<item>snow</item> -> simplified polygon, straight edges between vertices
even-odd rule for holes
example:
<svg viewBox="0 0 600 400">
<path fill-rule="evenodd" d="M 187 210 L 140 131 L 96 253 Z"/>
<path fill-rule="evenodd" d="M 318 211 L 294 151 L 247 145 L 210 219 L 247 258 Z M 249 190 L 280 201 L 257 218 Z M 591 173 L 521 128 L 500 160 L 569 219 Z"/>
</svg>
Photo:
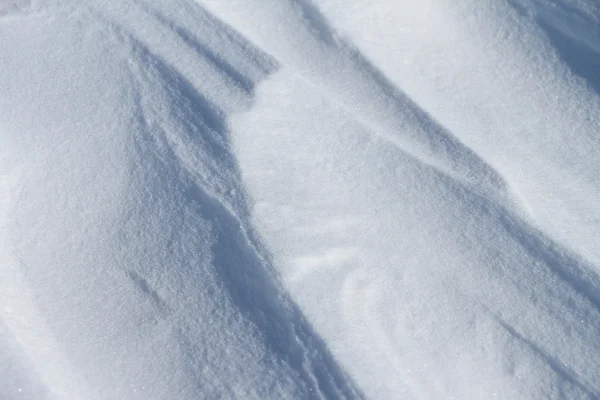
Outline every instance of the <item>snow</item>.
<svg viewBox="0 0 600 400">
<path fill-rule="evenodd" d="M 592 399 L 600 397 L 600 158 L 600 7 L 592 0 L 234 0 L 0 1 L 0 399 L 187 399 L 210 398 Z"/>
</svg>

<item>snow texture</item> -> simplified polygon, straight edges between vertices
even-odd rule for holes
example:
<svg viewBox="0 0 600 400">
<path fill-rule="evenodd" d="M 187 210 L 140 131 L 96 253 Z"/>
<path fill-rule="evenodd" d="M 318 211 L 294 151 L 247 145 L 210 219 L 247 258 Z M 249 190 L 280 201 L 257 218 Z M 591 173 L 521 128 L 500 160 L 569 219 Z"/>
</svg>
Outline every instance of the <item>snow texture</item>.
<svg viewBox="0 0 600 400">
<path fill-rule="evenodd" d="M 201 398 L 600 399 L 600 5 L 594 0 L 112 0 L 0 0 L 0 399 L 197 399 Z"/>
</svg>

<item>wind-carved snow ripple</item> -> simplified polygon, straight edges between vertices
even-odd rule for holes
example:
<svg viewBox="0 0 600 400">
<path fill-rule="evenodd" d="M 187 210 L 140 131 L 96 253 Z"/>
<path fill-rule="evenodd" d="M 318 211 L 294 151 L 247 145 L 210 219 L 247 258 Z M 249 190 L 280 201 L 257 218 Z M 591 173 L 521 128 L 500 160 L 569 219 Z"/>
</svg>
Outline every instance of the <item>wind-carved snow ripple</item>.
<svg viewBox="0 0 600 400">
<path fill-rule="evenodd" d="M 367 107 L 354 108 L 342 100 L 341 105 L 361 116 L 357 118 L 366 128 L 392 143 L 417 161 L 435 168 L 440 180 L 474 210 L 479 210 L 501 224 L 506 230 L 505 234 L 521 246 L 535 262 L 532 271 L 521 271 L 515 266 L 503 269 L 501 273 L 515 283 L 515 289 L 523 295 L 536 298 L 552 317 L 554 329 L 565 331 L 567 336 L 579 336 L 581 345 L 574 345 L 571 353 L 561 350 L 550 336 L 531 339 L 514 327 L 525 324 L 513 316 L 512 325 L 496 314 L 509 313 L 492 297 L 483 296 L 487 309 L 510 336 L 521 342 L 553 370 L 559 378 L 574 385 L 586 396 L 593 398 L 600 396 L 600 388 L 595 380 L 597 373 L 586 371 L 585 362 L 577 354 L 585 354 L 586 349 L 598 349 L 600 343 L 594 336 L 600 329 L 600 279 L 593 266 L 561 244 L 554 241 L 530 223 L 524 206 L 510 193 L 510 186 L 494 168 L 463 144 L 397 88 L 355 48 L 338 36 L 310 0 L 296 0 L 313 29 L 327 46 L 337 48 L 342 58 L 346 58 L 357 81 L 365 80 L 378 89 L 391 108 L 380 107 L 380 113 Z M 584 77 L 597 92 L 600 85 L 597 72 L 592 66 L 600 65 L 597 50 L 593 44 L 578 44 L 576 39 L 552 25 L 552 20 L 542 13 L 540 22 L 574 73 Z M 408 138 L 391 133 L 396 126 L 385 125 L 387 121 L 393 121 L 399 114 L 405 117 L 404 123 L 420 135 Z M 348 309 L 365 308 L 363 315 L 366 319 L 379 314 L 378 310 L 368 305 L 377 303 L 374 299 L 361 305 L 353 303 Z M 349 299 L 378 297 L 368 285 L 364 294 L 352 290 L 345 296 Z M 564 295 L 562 299 L 533 294 L 539 290 L 548 293 L 555 292 L 555 284 Z M 581 327 L 575 334 L 578 315 L 585 315 L 586 327 Z M 577 51 L 582 46 L 588 46 L 584 52 L 589 57 L 583 58 Z M 549 352 L 544 351 L 544 346 L 553 347 Z M 383 332 L 383 336 L 394 337 Z"/>
<path fill-rule="evenodd" d="M 364 378 L 375 365 L 394 372 L 378 378 L 379 385 L 372 387 L 368 378 L 359 380 L 368 395 L 378 398 L 407 386 L 407 397 L 437 397 L 441 392 L 469 398 L 479 391 L 469 384 L 474 379 L 517 380 L 519 369 L 535 362 L 537 376 L 514 390 L 536 397 L 543 388 L 544 379 L 553 381 L 565 397 L 584 395 L 597 396 L 598 363 L 584 356 L 600 349 L 600 303 L 598 293 L 600 281 L 588 264 L 532 226 L 511 209 L 389 143 L 352 119 L 353 114 L 324 98 L 319 89 L 281 73 L 279 81 L 264 83 L 255 114 L 251 111 L 235 123 L 240 160 L 257 203 L 255 216 L 270 244 L 278 250 L 276 261 L 292 291 L 326 334 L 326 339 L 337 345 L 336 352 L 355 374 Z M 293 93 L 311 106 L 302 106 L 290 99 Z M 440 379 L 438 390 L 427 383 Z M 249 140 L 249 131 L 260 133 Z M 462 369 L 454 371 L 455 364 L 462 364 Z M 449 374 L 456 378 L 442 381 Z M 497 389 L 490 383 L 489 392 Z M 278 122 L 286 120 L 284 129 Z"/>
<path fill-rule="evenodd" d="M 154 180 L 177 179 L 176 183 L 164 183 L 182 187 L 198 218 L 208 224 L 215 239 L 210 248 L 212 264 L 201 266 L 191 265 L 187 268 L 207 270 L 202 276 L 216 277 L 215 287 L 207 293 L 197 293 L 200 298 L 222 292 L 254 328 L 269 353 L 275 354 L 277 362 L 292 370 L 297 393 L 308 398 L 361 398 L 360 392 L 333 359 L 326 346 L 303 317 L 302 313 L 284 291 L 266 252 L 250 224 L 245 192 L 235 158 L 230 149 L 227 124 L 228 114 L 251 106 L 254 85 L 278 67 L 274 61 L 204 10 L 195 7 L 195 22 L 214 27 L 215 37 L 197 36 L 177 21 L 168 19 L 157 10 L 142 3 L 140 14 L 150 17 L 163 34 L 185 48 L 196 59 L 188 62 L 197 67 L 196 76 L 188 77 L 190 69 L 185 70 L 177 60 L 164 55 L 116 21 L 108 22 L 116 39 L 135 56 L 129 63 L 132 78 L 138 88 L 137 98 L 139 123 L 143 128 L 136 141 L 139 162 L 154 158 L 165 170 L 152 172 Z M 168 319 L 177 307 L 169 297 L 160 297 L 159 292 L 151 287 L 157 272 L 146 270 L 141 265 L 128 273 L 134 285 L 147 294 Z M 180 342 L 191 356 L 208 350 L 195 338 L 193 315 L 179 325 Z M 218 46 L 207 44 L 212 40 L 218 40 L 223 37 L 228 41 L 227 49 L 238 48 L 236 54 L 219 54 Z M 214 87 L 201 87 L 203 72 L 219 83 Z M 198 275 L 184 270 L 182 275 L 192 277 Z M 235 57 L 235 64 L 228 62 L 227 57 Z M 211 346 L 229 346 L 212 342 Z M 194 282 L 179 282 L 186 285 Z M 199 360 L 190 360 L 191 365 Z"/>
<path fill-rule="evenodd" d="M 265 28 L 254 29 L 254 25 L 246 25 L 244 21 L 235 20 L 236 28 L 251 37 L 254 35 L 264 48 L 286 67 L 292 69 L 316 86 L 321 87 L 324 94 L 354 115 L 355 119 L 368 128 L 370 132 L 381 137 L 397 147 L 459 181 L 472 187 L 484 195 L 510 205 L 517 210 L 526 209 L 499 172 L 437 121 L 384 75 L 356 46 L 335 31 L 315 4 L 309 0 L 290 0 L 284 1 L 264 0 L 259 2 L 262 8 L 275 10 Z M 217 9 L 220 17 L 226 19 L 231 11 L 224 9 L 217 1 L 209 0 L 211 7 Z M 237 6 L 237 13 L 249 13 L 258 4 Z M 282 48 L 280 38 L 290 43 L 289 48 Z M 277 32 L 278 40 L 272 40 L 272 31 Z"/>
<path fill-rule="evenodd" d="M 384 395 L 386 383 L 393 394 L 405 379 L 413 396 L 457 393 L 458 398 L 481 392 L 467 384 L 461 387 L 460 378 L 471 384 L 478 378 L 461 376 L 473 362 L 472 375 L 492 373 L 498 364 L 498 379 L 521 379 L 518 369 L 535 366 L 531 388 L 520 386 L 520 396 L 540 396 L 549 380 L 558 387 L 552 396 L 598 398 L 598 362 L 585 357 L 600 350 L 600 324 L 599 279 L 591 264 L 535 227 L 502 175 L 410 99 L 350 44 L 338 36 L 314 4 L 303 0 L 275 3 L 265 0 L 259 4 L 279 14 L 266 17 L 290 48 L 269 39 L 269 28 L 254 36 L 289 70 L 276 81 L 262 85 L 262 105 L 237 122 L 240 150 L 258 205 L 257 218 L 275 247 L 287 273 L 288 282 L 328 333 L 326 339 L 352 346 L 354 339 L 359 357 L 344 360 L 368 387 L 370 383 L 368 361 L 395 368 L 390 382 L 377 384 L 366 393 Z M 422 187 L 424 192 L 415 191 L 416 202 L 393 184 Z M 355 221 L 342 228 L 323 234 L 323 227 L 343 219 Z M 324 313 L 339 308 L 344 310 L 333 323 Z M 465 371 L 455 371 L 453 363 L 465 362 Z M 414 245 L 401 247 L 408 257 L 397 249 L 415 236 Z M 393 177 L 378 185 L 368 181 L 380 182 L 382 173 Z M 347 328 L 347 336 L 338 335 L 339 323 Z M 403 226 L 418 214 L 412 230 Z M 336 355 L 352 353 L 339 345 Z M 250 143 L 248 132 L 261 132 Z M 438 392 L 430 383 L 440 377 Z M 361 170 L 369 168 L 377 171 L 370 176 Z M 316 303 L 318 289 L 325 300 Z M 421 178 L 412 183 L 409 172 Z M 448 374 L 458 378 L 443 382 Z M 228 12 L 221 9 L 220 15 L 227 19 Z M 370 163 L 361 159 L 370 153 Z M 288 100 L 293 93 L 300 101 Z M 279 121 L 287 121 L 284 132 Z M 399 196 L 386 202 L 380 198 Z M 368 153 L 374 146 L 382 151 Z M 235 24 L 245 24 L 233 16 Z"/>
</svg>

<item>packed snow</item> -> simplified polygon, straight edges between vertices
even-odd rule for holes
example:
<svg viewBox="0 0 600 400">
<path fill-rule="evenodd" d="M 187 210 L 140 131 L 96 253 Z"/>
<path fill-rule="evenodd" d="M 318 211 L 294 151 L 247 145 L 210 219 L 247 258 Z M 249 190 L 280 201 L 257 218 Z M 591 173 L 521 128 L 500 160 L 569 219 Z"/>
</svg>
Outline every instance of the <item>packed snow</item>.
<svg viewBox="0 0 600 400">
<path fill-rule="evenodd" d="M 280 399 L 285 398 L 360 399 L 599 399 L 600 393 L 600 4 L 595 0 L 73 0 L 0 0 L 0 399 Z"/>
</svg>

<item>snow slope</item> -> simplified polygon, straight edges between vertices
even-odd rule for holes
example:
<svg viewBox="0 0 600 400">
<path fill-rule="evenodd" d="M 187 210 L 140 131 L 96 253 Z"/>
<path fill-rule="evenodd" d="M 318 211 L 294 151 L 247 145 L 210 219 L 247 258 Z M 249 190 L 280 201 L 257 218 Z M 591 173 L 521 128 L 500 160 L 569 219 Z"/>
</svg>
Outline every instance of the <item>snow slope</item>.
<svg viewBox="0 0 600 400">
<path fill-rule="evenodd" d="M 600 7 L 592 0 L 234 0 L 0 1 L 0 335 L 0 399 L 186 399 L 209 398 L 594 399 L 600 397 L 600 163 Z"/>
</svg>

